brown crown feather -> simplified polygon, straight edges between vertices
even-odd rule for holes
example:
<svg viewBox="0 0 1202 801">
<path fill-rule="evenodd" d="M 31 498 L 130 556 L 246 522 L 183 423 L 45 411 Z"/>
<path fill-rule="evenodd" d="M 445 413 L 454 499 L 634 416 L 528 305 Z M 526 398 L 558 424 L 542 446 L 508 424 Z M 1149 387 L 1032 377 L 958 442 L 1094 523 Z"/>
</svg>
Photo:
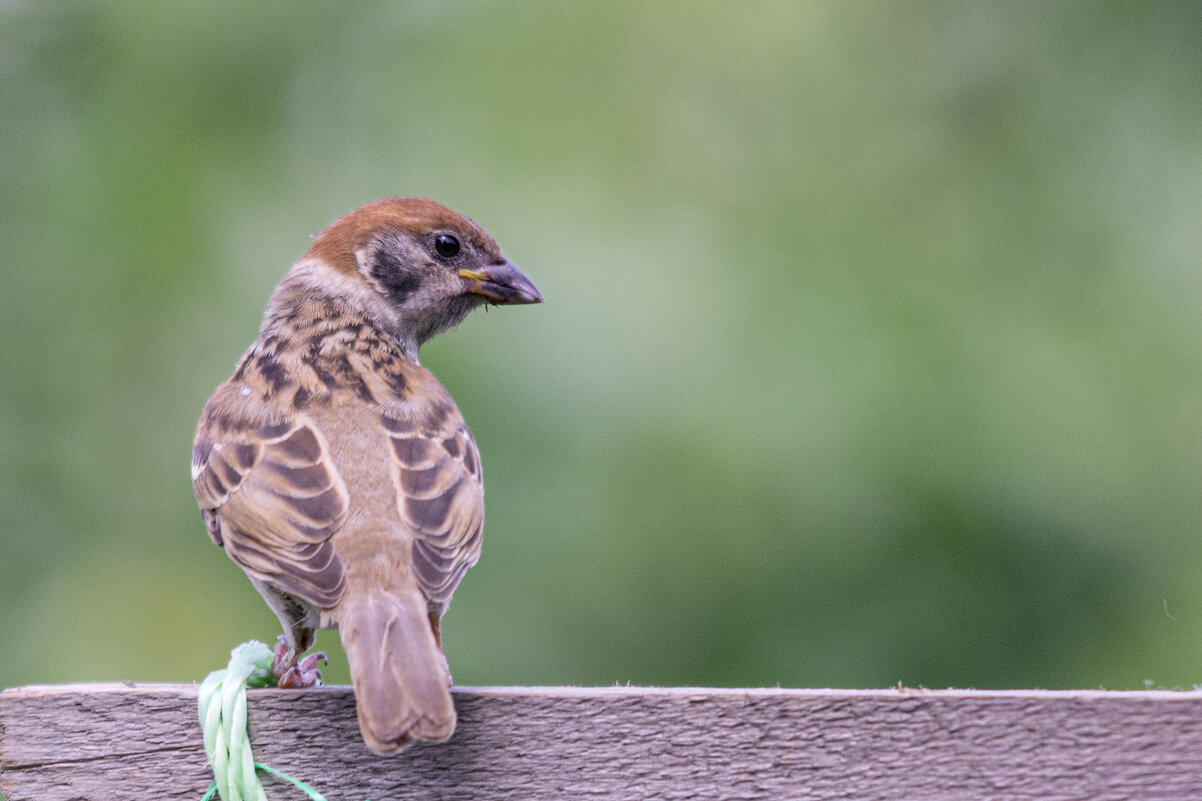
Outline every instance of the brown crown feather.
<svg viewBox="0 0 1202 801">
<path fill-rule="evenodd" d="M 494 240 L 471 220 L 437 203 L 422 197 L 388 197 L 364 205 L 334 221 L 319 233 L 306 256 L 318 258 L 344 272 L 355 273 L 359 270 L 354 252 L 369 243 L 374 236 L 383 231 L 398 229 L 421 235 L 442 229 L 452 230 L 498 260 L 503 258 Z"/>
</svg>

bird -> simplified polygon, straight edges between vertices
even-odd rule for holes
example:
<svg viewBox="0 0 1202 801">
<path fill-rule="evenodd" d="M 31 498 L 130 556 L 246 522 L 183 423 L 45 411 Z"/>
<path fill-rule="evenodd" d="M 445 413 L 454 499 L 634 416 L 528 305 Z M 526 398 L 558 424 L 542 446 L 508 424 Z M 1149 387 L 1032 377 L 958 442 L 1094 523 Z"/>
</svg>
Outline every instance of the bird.
<svg viewBox="0 0 1202 801">
<path fill-rule="evenodd" d="M 313 646 L 317 629 L 336 628 L 347 656 L 362 739 L 375 754 L 393 754 L 415 741 L 445 742 L 456 726 L 449 668 L 442 651 L 440 621 L 463 574 L 479 559 L 484 513 L 481 463 L 476 443 L 451 395 L 417 359 L 420 346 L 482 305 L 540 304 L 544 298 L 528 277 L 504 257 L 492 237 L 470 219 L 423 197 L 388 197 L 362 206 L 331 223 L 315 236 L 306 254 L 289 269 L 271 295 L 258 337 L 207 401 L 196 428 L 191 467 L 194 491 L 208 534 L 245 573 L 283 625 L 271 666 L 281 688 L 318 684 L 323 653 L 301 656 Z"/>
</svg>

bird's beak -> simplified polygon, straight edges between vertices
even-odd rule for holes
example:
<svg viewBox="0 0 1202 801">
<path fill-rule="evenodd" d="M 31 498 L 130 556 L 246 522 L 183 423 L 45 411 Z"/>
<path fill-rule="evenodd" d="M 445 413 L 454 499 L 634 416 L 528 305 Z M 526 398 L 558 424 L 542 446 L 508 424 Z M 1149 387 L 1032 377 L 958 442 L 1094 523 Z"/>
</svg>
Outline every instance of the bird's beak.
<svg viewBox="0 0 1202 801">
<path fill-rule="evenodd" d="M 462 269 L 457 274 L 467 282 L 466 292 L 481 295 L 493 304 L 526 304 L 543 302 L 542 295 L 529 279 L 514 265 L 506 261 L 500 264 L 489 265 L 478 270 Z"/>
</svg>

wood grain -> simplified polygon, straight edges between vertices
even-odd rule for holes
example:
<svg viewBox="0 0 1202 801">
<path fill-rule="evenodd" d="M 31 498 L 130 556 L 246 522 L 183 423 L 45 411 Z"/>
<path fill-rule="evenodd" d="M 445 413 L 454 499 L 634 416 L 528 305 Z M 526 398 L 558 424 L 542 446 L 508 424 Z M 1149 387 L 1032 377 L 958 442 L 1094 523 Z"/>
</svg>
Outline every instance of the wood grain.
<svg viewBox="0 0 1202 801">
<path fill-rule="evenodd" d="M 443 745 L 418 745 L 392 758 L 373 756 L 359 740 L 350 688 L 331 687 L 300 691 L 250 691 L 250 733 L 258 760 L 308 781 L 331 801 L 411 799 L 945 799 L 1094 799 L 1202 799 L 1202 692 L 996 691 L 577 688 L 465 688 L 454 691 L 461 722 L 451 742 Z M 199 799 L 210 782 L 196 716 L 196 687 L 176 685 L 71 685 L 17 688 L 0 692 L 0 784 L 10 801 L 85 799 Z M 271 799 L 298 798 L 300 793 L 271 778 L 264 781 Z"/>
</svg>

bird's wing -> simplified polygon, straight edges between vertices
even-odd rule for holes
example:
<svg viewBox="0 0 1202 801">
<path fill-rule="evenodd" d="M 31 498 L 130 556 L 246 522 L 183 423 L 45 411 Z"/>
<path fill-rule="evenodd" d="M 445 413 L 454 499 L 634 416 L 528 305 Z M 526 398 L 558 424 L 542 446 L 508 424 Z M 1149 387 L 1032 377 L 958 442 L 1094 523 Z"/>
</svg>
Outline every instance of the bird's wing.
<svg viewBox="0 0 1202 801">
<path fill-rule="evenodd" d="M 192 469 L 194 490 L 211 537 L 251 575 L 323 608 L 337 604 L 345 585 L 345 570 L 329 539 L 348 513 L 348 492 L 329 456 L 329 448 L 320 430 L 304 414 L 286 411 L 230 381 L 216 391 L 203 412 L 194 443 Z"/>
<path fill-rule="evenodd" d="M 414 533 L 411 561 L 413 572 L 427 598 L 440 604 L 447 603 L 463 575 L 479 559 L 483 519 L 483 485 L 479 455 L 473 438 L 450 398 L 440 391 L 443 397 L 439 402 L 422 405 L 421 411 L 406 414 L 385 410 L 379 419 L 389 437 L 393 477 L 398 495 L 398 508 L 403 520 Z"/>
</svg>

